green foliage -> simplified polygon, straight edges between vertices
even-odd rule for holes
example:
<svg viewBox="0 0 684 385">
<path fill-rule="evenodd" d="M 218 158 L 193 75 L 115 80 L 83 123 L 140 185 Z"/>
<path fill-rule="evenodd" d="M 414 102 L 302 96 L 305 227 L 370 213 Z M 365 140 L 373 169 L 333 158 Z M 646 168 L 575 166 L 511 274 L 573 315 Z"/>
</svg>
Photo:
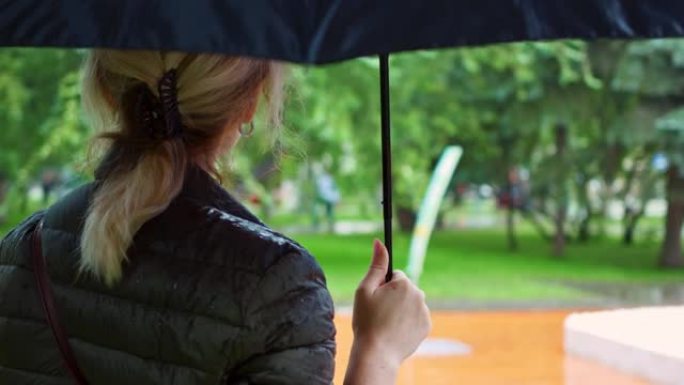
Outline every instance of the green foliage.
<svg viewBox="0 0 684 385">
<path fill-rule="evenodd" d="M 503 185 L 508 168 L 515 166 L 529 170 L 535 186 L 553 186 L 560 203 L 577 201 L 595 211 L 601 211 L 583 194 L 588 180 L 600 180 L 609 192 L 630 171 L 624 166 L 636 158 L 643 159 L 673 143 L 655 129 L 656 120 L 681 105 L 684 94 L 684 42 L 680 40 L 655 40 L 651 41 L 593 41 L 530 42 L 394 55 L 391 59 L 391 96 L 395 191 L 396 205 L 411 209 L 417 209 L 435 162 L 445 145 L 458 144 L 466 149 L 457 172 L 458 181 Z M 273 188 L 285 177 L 296 180 L 310 198 L 314 191 L 310 181 L 314 166 L 321 165 L 333 173 L 345 199 L 377 203 L 380 184 L 380 158 L 378 66 L 376 58 L 366 58 L 322 67 L 293 67 L 290 94 L 285 115 L 286 131 L 273 150 L 267 145 L 271 136 L 266 127 L 258 126 L 255 138 L 241 143 L 229 160 L 234 166 L 227 171 L 234 186 L 241 185 L 269 205 Z M 46 166 L 59 167 L 81 163 L 90 132 L 82 122 L 78 97 L 78 66 L 83 57 L 79 51 L 6 49 L 0 51 L 0 149 L 0 191 L 4 180 L 11 180 L 14 188 L 22 188 Z M 555 129 L 560 123 L 568 129 L 567 151 L 561 156 L 555 156 Z M 669 123 L 681 117 L 668 114 Z"/>
<path fill-rule="evenodd" d="M 500 173 L 500 149 L 495 145 L 503 140 L 519 141 L 523 146 L 515 148 L 514 160 L 521 161 L 540 140 L 540 132 L 554 119 L 572 120 L 578 115 L 576 110 L 567 108 L 575 84 L 581 84 L 588 89 L 600 88 L 600 81 L 592 76 L 584 42 L 569 41 L 557 43 L 525 43 L 455 50 L 442 52 L 421 52 L 394 56 L 391 61 L 391 102 L 395 173 L 395 199 L 398 205 L 414 209 L 418 206 L 432 167 L 445 145 L 459 144 L 467 148 L 460 169 L 476 181 L 490 180 Z M 358 193 L 359 185 L 373 194 L 380 178 L 379 107 L 377 83 L 377 63 L 373 58 L 354 61 L 322 68 L 297 69 L 294 73 L 295 97 L 290 105 L 287 121 L 299 135 L 309 158 L 315 161 L 325 156 L 332 159 L 332 166 L 346 193 Z"/>
<path fill-rule="evenodd" d="M 73 155 L 83 148 L 86 137 L 85 125 L 81 124 L 78 87 L 78 69 L 82 56 L 76 51 L 45 49 L 2 49 L 0 53 L 0 125 L 3 129 L 0 139 L 0 174 L 12 180 L 24 180 L 43 165 L 74 161 Z"/>
<path fill-rule="evenodd" d="M 27 200 L 27 185 L 37 178 L 42 168 L 49 167 L 58 169 L 67 164 L 75 164 L 82 158 L 87 140 L 87 130 L 82 121 L 79 97 L 79 75 L 78 70 L 81 60 L 81 53 L 74 51 L 47 49 L 2 49 L 0 53 L 0 126 L 2 130 L 0 137 L 0 226 L 4 220 L 11 224 L 16 224 L 19 215 L 26 215 L 32 207 Z"/>
</svg>

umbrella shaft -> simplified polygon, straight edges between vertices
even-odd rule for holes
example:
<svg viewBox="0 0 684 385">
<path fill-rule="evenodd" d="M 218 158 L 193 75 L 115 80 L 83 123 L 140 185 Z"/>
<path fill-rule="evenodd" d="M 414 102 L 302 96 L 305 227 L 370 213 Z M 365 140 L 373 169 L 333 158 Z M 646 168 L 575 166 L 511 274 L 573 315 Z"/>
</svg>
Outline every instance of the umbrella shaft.
<svg viewBox="0 0 684 385">
<path fill-rule="evenodd" d="M 383 212 L 385 243 L 389 256 L 389 263 L 386 277 L 386 281 L 390 281 L 392 277 L 393 264 L 392 241 L 392 177 L 391 154 L 390 125 L 390 106 L 389 83 L 389 54 L 379 54 L 380 70 L 380 86 L 381 108 L 381 132 L 382 154 L 383 202 Z"/>
</svg>

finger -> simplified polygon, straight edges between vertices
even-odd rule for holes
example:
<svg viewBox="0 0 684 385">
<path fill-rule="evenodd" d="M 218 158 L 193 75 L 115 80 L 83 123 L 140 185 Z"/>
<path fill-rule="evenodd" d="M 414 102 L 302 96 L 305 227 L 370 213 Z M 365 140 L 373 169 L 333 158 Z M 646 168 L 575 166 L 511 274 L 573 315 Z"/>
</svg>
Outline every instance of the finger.
<svg viewBox="0 0 684 385">
<path fill-rule="evenodd" d="M 408 280 L 408 278 L 406 274 L 403 271 L 399 270 L 394 270 L 393 272 L 393 276 L 391 281 L 406 280 Z"/>
<path fill-rule="evenodd" d="M 383 244 L 378 240 L 376 239 L 373 246 L 373 253 L 370 268 L 358 287 L 373 290 L 381 285 L 384 281 L 389 262 L 389 258 L 387 250 Z"/>
<path fill-rule="evenodd" d="M 425 300 L 426 296 L 424 291 L 419 289 L 418 288 L 419 299 L 420 297 L 421 301 L 425 302 Z"/>
<path fill-rule="evenodd" d="M 432 329 L 433 325 L 431 315 L 431 313 L 426 304 L 425 306 L 425 310 L 427 315 L 426 319 L 427 325 L 426 325 L 428 332 L 429 333 Z"/>
<path fill-rule="evenodd" d="M 401 287 L 405 290 L 409 290 L 415 289 L 415 286 L 405 274 L 401 271 L 396 270 L 391 280 L 388 282 L 383 281 L 379 286 L 383 287 L 387 286 L 396 289 Z"/>
</svg>

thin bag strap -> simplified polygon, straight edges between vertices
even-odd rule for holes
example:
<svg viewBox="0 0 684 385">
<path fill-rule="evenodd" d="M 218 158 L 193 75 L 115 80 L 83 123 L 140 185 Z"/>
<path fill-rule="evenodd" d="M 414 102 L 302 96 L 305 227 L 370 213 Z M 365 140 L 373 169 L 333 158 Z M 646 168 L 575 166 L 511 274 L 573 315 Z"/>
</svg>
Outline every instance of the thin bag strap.
<svg viewBox="0 0 684 385">
<path fill-rule="evenodd" d="M 66 333 L 59 320 L 49 276 L 46 268 L 45 259 L 42 252 L 41 235 L 43 224 L 42 219 L 33 231 L 32 238 L 32 243 L 31 248 L 33 271 L 45 316 L 50 327 L 61 354 L 65 366 L 68 370 L 72 378 L 77 385 L 88 385 L 87 381 L 83 375 L 77 363 Z"/>
</svg>

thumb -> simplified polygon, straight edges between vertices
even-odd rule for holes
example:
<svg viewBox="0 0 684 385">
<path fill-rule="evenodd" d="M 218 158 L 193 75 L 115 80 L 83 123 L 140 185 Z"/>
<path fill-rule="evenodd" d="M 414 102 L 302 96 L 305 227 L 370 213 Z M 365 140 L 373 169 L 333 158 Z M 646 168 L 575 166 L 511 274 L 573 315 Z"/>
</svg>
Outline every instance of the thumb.
<svg viewBox="0 0 684 385">
<path fill-rule="evenodd" d="M 380 241 L 376 239 L 373 245 L 373 254 L 370 267 L 366 275 L 361 282 L 359 286 L 360 288 L 364 288 L 372 291 L 383 284 L 385 281 L 385 277 L 389 262 L 389 256 L 386 248 Z"/>
</svg>

